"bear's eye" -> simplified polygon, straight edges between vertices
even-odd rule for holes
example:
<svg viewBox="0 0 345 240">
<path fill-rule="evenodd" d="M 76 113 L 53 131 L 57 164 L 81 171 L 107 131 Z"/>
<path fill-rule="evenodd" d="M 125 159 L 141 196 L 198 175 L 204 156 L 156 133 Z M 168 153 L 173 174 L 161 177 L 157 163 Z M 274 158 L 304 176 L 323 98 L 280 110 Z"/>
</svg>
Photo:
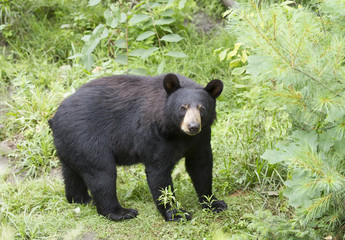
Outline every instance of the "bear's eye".
<svg viewBox="0 0 345 240">
<path fill-rule="evenodd" d="M 180 111 L 184 111 L 182 112 L 187 111 L 187 106 L 186 105 L 182 105 L 180 108 Z"/>
<path fill-rule="evenodd" d="M 199 110 L 200 112 L 204 112 L 205 110 L 205 108 L 201 106 L 200 105 Z"/>
</svg>

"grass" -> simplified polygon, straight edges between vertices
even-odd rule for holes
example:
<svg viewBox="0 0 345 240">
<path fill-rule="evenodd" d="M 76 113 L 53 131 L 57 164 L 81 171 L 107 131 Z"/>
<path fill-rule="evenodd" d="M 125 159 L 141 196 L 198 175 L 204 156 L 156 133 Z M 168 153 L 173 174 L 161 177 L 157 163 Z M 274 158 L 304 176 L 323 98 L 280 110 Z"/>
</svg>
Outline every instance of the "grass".
<svg viewBox="0 0 345 240">
<path fill-rule="evenodd" d="M 120 180 L 118 193 L 121 200 L 126 199 L 124 206 L 139 209 L 138 217 L 129 221 L 119 222 L 112 222 L 98 215 L 94 206 L 88 205 L 68 204 L 65 198 L 62 180 L 60 178 L 42 177 L 15 184 L 5 182 L 1 182 L 0 195 L 2 200 L 1 211 L 1 217 L 7 220 L 2 223 L 2 227 L 9 229 L 17 238 L 30 239 L 48 238 L 53 239 L 78 239 L 88 233 L 94 233 L 98 238 L 117 239 L 177 239 L 192 239 L 196 236 L 209 239 L 218 231 L 222 231 L 230 233 L 236 233 L 241 230 L 239 223 L 243 215 L 264 206 L 264 199 L 259 194 L 247 191 L 243 192 L 236 192 L 231 195 L 225 196 L 224 200 L 229 204 L 229 210 L 219 214 L 214 214 L 207 212 L 203 212 L 197 203 L 195 194 L 192 190 L 191 182 L 186 186 L 177 183 L 178 190 L 177 195 L 179 199 L 183 198 L 183 206 L 193 214 L 193 220 L 189 222 L 165 222 L 156 210 L 148 188 L 144 180 L 139 182 L 134 191 L 128 197 L 128 185 Z M 0 236 L 5 233 L 0 231 Z"/>
<path fill-rule="evenodd" d="M 182 59 L 167 59 L 165 72 L 176 72 L 194 79 L 204 85 L 213 78 L 222 79 L 225 84 L 225 88 L 217 103 L 218 119 L 213 129 L 212 145 L 214 152 L 214 191 L 219 199 L 226 200 L 230 210 L 217 214 L 202 211 L 190 180 L 184 169 L 183 159 L 176 167 L 173 175 L 177 198 L 184 208 L 194 214 L 191 222 L 166 223 L 156 210 L 147 185 L 143 165 L 118 168 L 118 197 L 124 206 L 139 209 L 139 215 L 136 219 L 122 222 L 112 222 L 98 215 L 94 206 L 86 206 L 67 203 L 64 195 L 63 182 L 59 174 L 59 166 L 47 121 L 54 113 L 59 103 L 82 84 L 99 76 L 111 74 L 119 70 L 119 66 L 108 58 L 105 48 L 97 48 L 96 53 L 96 65 L 103 69 L 93 73 L 84 70 L 78 59 L 70 60 L 66 58 L 79 51 L 82 45 L 80 38 L 96 25 L 102 15 L 102 7 L 95 10 L 86 7 L 87 1 L 53 1 L 41 0 L 37 2 L 31 1 L 11 1 L 8 6 L 12 12 L 8 13 L 8 23 L 12 24 L 13 28 L 7 28 L 1 33 L 7 43 L 1 47 L 0 64 L 0 88 L 6 97 L 3 101 L 7 109 L 0 135 L 0 140 L 13 142 L 18 148 L 7 156 L 11 159 L 12 167 L 18 169 L 27 177 L 23 180 L 18 172 L 0 176 L 0 239 L 81 239 L 87 235 L 102 239 L 216 239 L 242 233 L 255 237 L 255 233 L 247 227 L 249 223 L 244 217 L 258 209 L 270 209 L 276 213 L 289 213 L 280 197 L 270 197 L 263 192 L 270 190 L 278 191 L 285 173 L 283 169 L 269 164 L 260 158 L 263 151 L 285 135 L 290 123 L 285 113 L 265 111 L 256 107 L 254 95 L 259 89 L 247 84 L 246 79 L 232 77 L 227 63 L 219 61 L 213 51 L 217 48 L 234 45 L 235 39 L 232 34 L 220 29 L 216 30 L 209 36 L 199 34 L 193 25 L 186 26 L 179 31 L 186 39 L 180 44 L 175 46 L 175 50 L 184 52 L 190 57 Z M 160 62 L 156 59 L 144 60 L 135 59 L 132 63 L 138 66 L 152 66 L 147 73 L 154 74 Z M 220 4 L 215 0 L 205 10 L 210 11 Z M 73 27 L 63 30 L 60 25 L 74 23 Z M 13 18 L 20 15 L 21 20 Z"/>
</svg>

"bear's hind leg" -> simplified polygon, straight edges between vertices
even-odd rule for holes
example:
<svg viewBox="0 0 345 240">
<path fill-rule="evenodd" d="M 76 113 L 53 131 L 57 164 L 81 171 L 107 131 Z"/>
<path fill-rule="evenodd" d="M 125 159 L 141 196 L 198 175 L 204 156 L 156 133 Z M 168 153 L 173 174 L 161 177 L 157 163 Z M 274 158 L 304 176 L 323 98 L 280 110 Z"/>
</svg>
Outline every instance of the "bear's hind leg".
<svg viewBox="0 0 345 240">
<path fill-rule="evenodd" d="M 138 215 L 138 211 L 134 209 L 127 209 L 122 207 L 119 202 L 117 197 L 116 190 L 116 166 L 108 162 L 104 167 L 93 168 L 91 172 L 84 174 L 83 176 L 87 185 L 91 192 L 94 201 L 97 208 L 97 212 L 101 215 L 105 216 L 111 220 L 117 221 L 134 218 Z"/>
<path fill-rule="evenodd" d="M 62 167 L 63 174 L 65 185 L 65 187 L 66 197 L 69 203 L 73 203 L 88 204 L 92 199 L 88 193 L 88 190 L 85 184 L 85 183 L 78 173 L 71 168 L 65 164 L 63 162 Z"/>
</svg>

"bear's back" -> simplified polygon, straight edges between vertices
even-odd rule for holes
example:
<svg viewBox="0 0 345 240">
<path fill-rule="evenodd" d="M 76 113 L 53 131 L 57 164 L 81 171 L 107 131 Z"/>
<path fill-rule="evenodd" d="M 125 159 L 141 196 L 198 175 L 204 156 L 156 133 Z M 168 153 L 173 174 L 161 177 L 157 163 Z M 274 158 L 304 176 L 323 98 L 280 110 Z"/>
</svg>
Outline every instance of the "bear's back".
<svg viewBox="0 0 345 240">
<path fill-rule="evenodd" d="M 153 123 L 164 125 L 164 108 L 167 97 L 167 94 L 163 86 L 163 80 L 165 75 L 153 76 L 115 75 L 96 79 L 89 82 L 80 87 L 77 91 L 62 102 L 53 118 L 49 122 L 53 130 L 56 134 L 69 135 L 73 132 L 88 135 L 92 132 L 94 136 L 99 136 L 105 133 L 114 132 L 121 134 L 126 134 L 125 129 L 129 135 L 133 135 L 137 134 L 136 130 L 144 125 L 149 125 Z M 177 75 L 182 88 L 200 89 L 203 87 L 190 79 L 181 75 Z M 147 130 L 147 126 L 142 128 Z M 134 131 L 132 133 L 127 131 Z"/>
</svg>

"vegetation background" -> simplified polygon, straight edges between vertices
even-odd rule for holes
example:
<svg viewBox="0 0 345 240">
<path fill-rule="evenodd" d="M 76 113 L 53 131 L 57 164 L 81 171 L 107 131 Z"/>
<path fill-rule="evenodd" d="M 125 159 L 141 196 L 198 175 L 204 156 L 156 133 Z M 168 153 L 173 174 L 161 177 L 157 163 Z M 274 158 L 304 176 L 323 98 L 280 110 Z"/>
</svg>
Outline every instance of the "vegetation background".
<svg viewBox="0 0 345 240">
<path fill-rule="evenodd" d="M 227 9 L 217 0 L 100 1 L 96 0 L 2 0 L 0 4 L 0 230 L 0 239 L 343 239 L 345 235 L 344 199 L 345 195 L 345 73 L 344 62 L 345 30 L 345 2 L 341 0 L 284 1 L 280 0 L 236 0 L 238 9 Z M 98 215 L 93 205 L 68 204 L 65 198 L 60 170 L 47 120 L 53 115 L 60 102 L 84 83 L 101 76 L 126 73 L 156 75 L 164 72 L 177 72 L 204 84 L 213 78 L 221 78 L 226 86 L 218 101 L 218 119 L 213 128 L 214 172 L 214 191 L 230 205 L 228 211 L 217 214 L 202 211 L 182 160 L 173 173 L 177 199 L 182 206 L 193 214 L 193 220 L 186 222 L 165 222 L 155 209 L 146 181 L 143 165 L 118 168 L 118 196 L 124 206 L 139 209 L 139 215 L 136 219 L 122 222 L 112 222 Z"/>
</svg>

